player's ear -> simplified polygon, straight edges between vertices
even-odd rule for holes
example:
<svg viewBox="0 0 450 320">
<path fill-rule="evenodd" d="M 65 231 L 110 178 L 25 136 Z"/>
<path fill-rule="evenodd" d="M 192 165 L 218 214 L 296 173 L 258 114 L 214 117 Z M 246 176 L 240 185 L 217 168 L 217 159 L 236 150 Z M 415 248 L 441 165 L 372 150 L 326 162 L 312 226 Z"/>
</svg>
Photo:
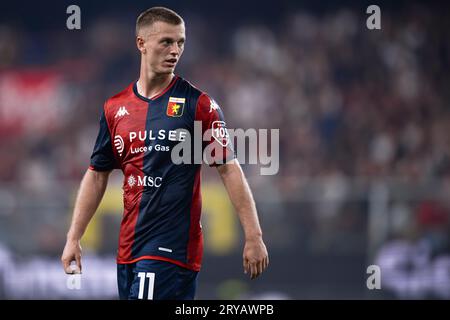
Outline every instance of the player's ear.
<svg viewBox="0 0 450 320">
<path fill-rule="evenodd" d="M 144 40 L 141 36 L 137 36 L 136 39 L 136 44 L 139 51 L 144 54 L 146 53 L 146 49 L 144 45 L 145 41 Z"/>
</svg>

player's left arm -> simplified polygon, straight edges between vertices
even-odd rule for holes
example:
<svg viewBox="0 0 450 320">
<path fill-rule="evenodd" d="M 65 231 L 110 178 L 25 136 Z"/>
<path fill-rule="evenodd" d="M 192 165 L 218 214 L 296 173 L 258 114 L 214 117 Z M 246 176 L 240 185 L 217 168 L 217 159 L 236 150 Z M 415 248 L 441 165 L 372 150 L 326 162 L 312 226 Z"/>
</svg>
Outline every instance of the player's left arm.
<svg viewBox="0 0 450 320">
<path fill-rule="evenodd" d="M 245 236 L 245 244 L 243 254 L 243 264 L 245 273 L 250 273 L 251 279 L 258 277 L 267 267 L 269 263 L 269 259 L 267 250 L 262 238 L 262 231 L 260 225 L 254 200 L 249 186 L 239 163 L 236 158 L 226 163 L 216 167 L 219 173 L 231 200 L 238 214 Z"/>
</svg>

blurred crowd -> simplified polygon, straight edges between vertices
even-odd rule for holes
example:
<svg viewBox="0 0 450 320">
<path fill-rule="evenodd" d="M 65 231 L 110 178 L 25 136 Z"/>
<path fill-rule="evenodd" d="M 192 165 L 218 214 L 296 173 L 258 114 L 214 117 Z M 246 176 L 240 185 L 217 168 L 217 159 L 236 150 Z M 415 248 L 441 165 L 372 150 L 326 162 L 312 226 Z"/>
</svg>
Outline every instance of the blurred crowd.
<svg viewBox="0 0 450 320">
<path fill-rule="evenodd" d="M 385 210 L 389 212 L 384 241 L 392 236 L 415 237 L 431 230 L 441 235 L 449 234 L 450 150 L 450 14 L 412 5 L 404 10 L 382 13 L 382 30 L 367 30 L 365 12 L 345 9 L 319 14 L 307 11 L 286 12 L 282 18 L 272 21 L 238 21 L 234 24 L 217 24 L 195 15 L 185 15 L 187 26 L 187 45 L 177 73 L 211 95 L 222 106 L 229 128 L 280 128 L 280 172 L 274 176 L 260 176 L 258 166 L 244 165 L 262 212 L 262 220 L 270 224 L 266 233 L 282 246 L 298 238 L 297 246 L 310 245 L 312 250 L 336 250 L 364 252 L 370 242 L 370 211 L 376 212 L 371 202 L 371 197 L 385 199 Z M 87 167 L 98 126 L 98 121 L 103 101 L 138 78 L 139 58 L 133 39 L 133 20 L 127 15 L 110 15 L 93 20 L 79 31 L 60 30 L 37 32 L 0 24 L 0 176 L 2 211 L 1 219 L 11 219 L 19 226 L 33 217 L 34 208 L 46 198 L 55 205 L 37 218 L 48 222 L 38 238 L 49 245 L 58 241 L 49 235 L 60 227 L 53 223 L 73 192 Z M 19 212 L 23 201 L 32 212 L 12 219 L 8 212 Z M 295 235 L 284 231 L 289 227 Z M 383 198 L 383 189 L 390 195 Z"/>
</svg>

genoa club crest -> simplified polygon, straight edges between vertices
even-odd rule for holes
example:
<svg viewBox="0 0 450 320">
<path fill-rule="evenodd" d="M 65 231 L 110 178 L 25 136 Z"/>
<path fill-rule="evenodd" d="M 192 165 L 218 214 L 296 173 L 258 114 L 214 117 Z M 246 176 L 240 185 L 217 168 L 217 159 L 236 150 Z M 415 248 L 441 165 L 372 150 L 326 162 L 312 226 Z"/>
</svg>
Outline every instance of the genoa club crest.
<svg viewBox="0 0 450 320">
<path fill-rule="evenodd" d="M 182 98 L 170 97 L 168 102 L 166 114 L 171 117 L 178 117 L 182 116 L 184 109 L 185 102 L 185 98 Z"/>
</svg>

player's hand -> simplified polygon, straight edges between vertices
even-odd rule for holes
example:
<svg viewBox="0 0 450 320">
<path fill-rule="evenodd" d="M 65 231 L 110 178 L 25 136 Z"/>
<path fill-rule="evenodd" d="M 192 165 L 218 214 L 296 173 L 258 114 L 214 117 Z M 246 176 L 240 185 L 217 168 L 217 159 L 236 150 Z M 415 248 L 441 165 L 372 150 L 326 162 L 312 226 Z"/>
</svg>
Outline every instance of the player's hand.
<svg viewBox="0 0 450 320">
<path fill-rule="evenodd" d="M 81 260 L 81 246 L 79 241 L 73 240 L 67 240 L 61 259 L 64 269 L 67 274 L 80 274 L 82 269 Z M 74 269 L 71 265 L 71 261 L 76 261 L 76 265 Z"/>
<path fill-rule="evenodd" d="M 269 262 L 268 252 L 262 238 L 259 238 L 251 240 L 246 240 L 243 255 L 243 261 L 244 271 L 246 274 L 250 273 L 250 278 L 253 279 L 257 278 L 268 266 Z"/>
</svg>

